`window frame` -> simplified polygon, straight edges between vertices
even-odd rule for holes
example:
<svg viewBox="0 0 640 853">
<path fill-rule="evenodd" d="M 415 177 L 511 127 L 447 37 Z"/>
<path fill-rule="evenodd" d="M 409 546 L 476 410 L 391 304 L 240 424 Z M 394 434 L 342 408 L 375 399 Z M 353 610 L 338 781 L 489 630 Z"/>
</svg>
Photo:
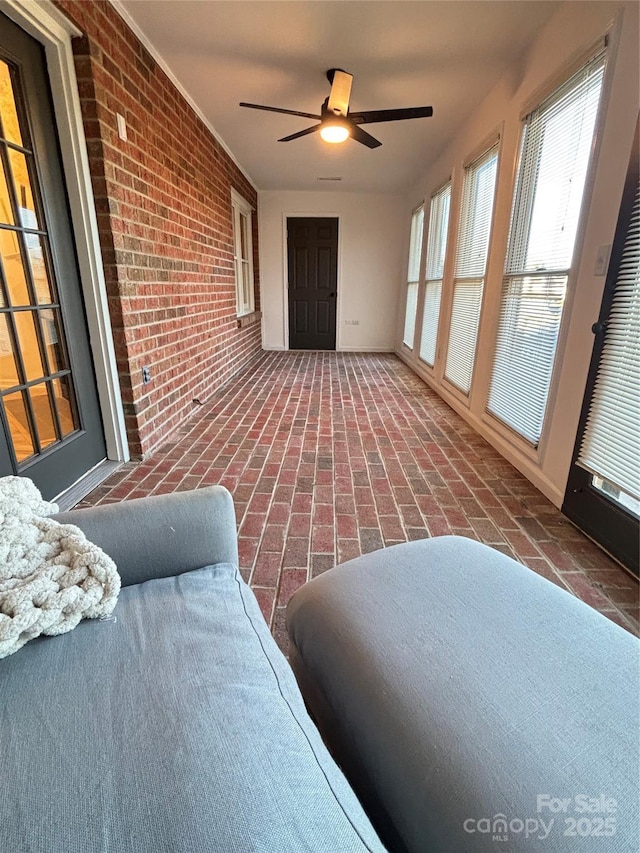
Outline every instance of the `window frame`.
<svg viewBox="0 0 640 853">
<path fill-rule="evenodd" d="M 422 304 L 422 316 L 420 328 L 420 339 L 417 349 L 419 361 L 430 370 L 434 371 L 438 358 L 438 345 L 441 332 L 440 321 L 442 314 L 442 299 L 450 242 L 452 217 L 453 181 L 451 176 L 430 194 L 429 215 L 429 221 L 427 231 L 425 252 L 424 293 Z M 429 262 L 432 249 L 431 238 L 433 232 L 433 207 L 436 199 L 441 199 L 446 193 L 448 197 L 446 204 L 446 222 L 443 227 L 443 218 L 441 215 L 436 226 L 439 237 L 444 231 L 444 251 L 442 255 L 442 268 L 440 278 L 429 277 Z M 433 363 L 429 362 L 423 354 L 424 344 L 425 312 L 427 303 L 428 290 L 430 285 L 435 286 L 439 285 L 440 291 L 438 298 L 438 315 L 435 323 L 434 354 Z M 442 212 L 440 208 L 435 212 Z"/>
<path fill-rule="evenodd" d="M 528 100 L 520 115 L 520 134 L 511 200 L 511 213 L 499 297 L 496 307 L 495 337 L 484 407 L 484 416 L 500 433 L 522 445 L 523 450 L 539 458 L 543 453 L 556 394 L 559 369 L 563 354 L 566 325 L 570 316 L 574 291 L 584 236 L 585 217 L 588 213 L 596 162 L 600 144 L 602 116 L 607 104 L 608 70 L 611 60 L 608 37 L 603 37 L 592 44 L 590 48 L 556 74 Z M 543 142 L 542 127 L 531 129 L 531 119 L 557 101 L 559 95 L 577 75 L 601 60 L 604 69 L 594 125 L 572 251 L 568 266 L 556 268 L 552 265 L 544 269 L 521 269 L 514 262 L 517 252 L 516 248 L 524 234 L 527 239 L 530 232 L 536 195 L 534 181 L 538 170 L 524 169 L 525 162 L 534 159 L 539 164 Z M 565 277 L 564 294 L 548 385 L 544 412 L 538 438 L 534 440 L 513 426 L 490 408 L 492 385 L 495 370 L 503 303 L 509 283 L 526 278 L 537 279 Z M 528 143 L 533 147 L 527 151 Z"/>
<path fill-rule="evenodd" d="M 415 350 L 418 312 L 420 291 L 420 282 L 422 277 L 424 234 L 425 202 L 424 200 L 412 210 L 410 224 L 410 235 L 405 288 L 404 314 L 401 337 L 401 344 L 413 353 Z M 413 285 L 416 291 L 415 308 L 413 319 L 413 335 L 411 344 L 406 342 L 407 320 L 407 311 L 409 304 L 409 288 Z M 417 278 L 410 277 L 414 266 L 417 273 Z M 421 213 L 422 215 L 419 227 L 414 226 Z"/>
<path fill-rule="evenodd" d="M 458 200 L 455 211 L 455 240 L 451 261 L 451 271 L 445 275 L 444 286 L 448 290 L 447 301 L 446 334 L 444 328 L 440 327 L 437 335 L 442 336 L 445 346 L 442 355 L 442 376 L 441 381 L 446 390 L 467 407 L 471 405 L 471 397 L 474 391 L 474 382 L 477 364 L 477 346 L 485 308 L 487 285 L 487 276 L 495 230 L 496 204 L 501 171 L 502 147 L 502 132 L 494 132 L 475 148 L 462 165 L 462 174 L 459 178 Z M 470 171 L 494 153 L 496 158 L 495 177 L 489 222 L 487 250 L 482 276 L 462 276 L 458 274 L 458 266 L 461 254 L 460 248 L 463 243 L 462 236 L 462 227 L 465 216 L 465 197 L 467 177 Z M 463 389 L 447 375 L 447 364 L 451 340 L 451 331 L 455 299 L 456 285 L 461 282 L 473 282 L 481 280 L 481 292 L 473 360 L 468 392 Z M 440 324 L 445 320 L 441 315 Z M 454 210 L 452 201 L 451 214 Z"/>
<path fill-rule="evenodd" d="M 249 315 L 255 312 L 255 281 L 253 263 L 253 252 L 252 217 L 254 209 L 252 205 L 232 187 L 231 189 L 232 224 L 234 247 L 234 268 L 236 291 L 236 316 L 241 317 Z"/>
</svg>

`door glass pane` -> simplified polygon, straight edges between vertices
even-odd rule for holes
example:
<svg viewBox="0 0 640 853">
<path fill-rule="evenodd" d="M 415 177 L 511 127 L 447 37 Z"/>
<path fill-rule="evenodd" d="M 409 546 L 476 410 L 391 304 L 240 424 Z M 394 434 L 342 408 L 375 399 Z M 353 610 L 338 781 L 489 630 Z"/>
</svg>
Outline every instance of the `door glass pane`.
<svg viewBox="0 0 640 853">
<path fill-rule="evenodd" d="M 74 416 L 74 411 L 72 403 L 72 394 L 68 376 L 64 376 L 58 379 L 54 379 L 51 383 L 63 438 L 68 435 L 78 428 Z"/>
<path fill-rule="evenodd" d="M 0 169 L 0 223 L 14 225 L 15 223 L 10 197 L 7 178 L 5 173 L 4 164 Z"/>
<path fill-rule="evenodd" d="M 17 200 L 21 223 L 24 228 L 37 229 L 39 225 L 35 207 L 26 157 L 21 152 L 8 148 L 8 155 L 14 182 L 15 196 Z"/>
<path fill-rule="evenodd" d="M 22 392 L 15 392 L 4 397 L 3 402 L 15 454 L 18 462 L 22 462 L 35 453 L 35 446 L 30 427 Z"/>
<path fill-rule="evenodd" d="M 28 392 L 30 396 L 32 409 L 35 421 L 41 448 L 43 449 L 54 443 L 57 439 L 54 417 L 51 408 L 51 404 L 47 388 L 48 383 L 44 382 L 30 388 Z"/>
<path fill-rule="evenodd" d="M 30 265 L 32 278 L 37 298 L 39 304 L 50 304 L 55 301 L 53 290 L 50 280 L 45 261 L 43 241 L 40 237 L 34 234 L 24 234 Z"/>
<path fill-rule="evenodd" d="M 4 390 L 19 384 L 17 368 L 8 326 L 8 317 L 4 314 L 0 316 L 0 388 Z"/>
<path fill-rule="evenodd" d="M 20 130 L 12 84 L 9 68 L 7 64 L 0 60 L 0 113 L 2 121 L 2 133 L 5 139 L 18 145 L 22 146 L 23 142 Z"/>
<path fill-rule="evenodd" d="M 20 350 L 22 356 L 25 369 L 26 380 L 31 381 L 43 377 L 45 373 L 39 348 L 36 329 L 36 319 L 33 311 L 21 311 L 14 314 Z"/>
<path fill-rule="evenodd" d="M 61 342 L 61 338 L 59 330 L 59 310 L 55 309 L 48 309 L 40 312 L 41 326 L 49 364 L 49 372 L 53 374 L 63 370 L 66 366 Z"/>
<path fill-rule="evenodd" d="M 28 290 L 23 262 L 19 247 L 18 236 L 16 232 L 0 229 L 0 252 L 7 288 L 12 305 L 16 307 L 30 305 L 31 301 Z"/>
</svg>

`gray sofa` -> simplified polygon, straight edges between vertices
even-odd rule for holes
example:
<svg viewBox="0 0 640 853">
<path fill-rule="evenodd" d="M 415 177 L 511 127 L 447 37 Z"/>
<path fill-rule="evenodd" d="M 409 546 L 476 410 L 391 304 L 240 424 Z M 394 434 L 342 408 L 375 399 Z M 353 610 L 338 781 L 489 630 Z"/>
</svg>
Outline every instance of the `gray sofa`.
<svg viewBox="0 0 640 853">
<path fill-rule="evenodd" d="M 343 775 L 329 755 L 306 711 L 291 671 L 272 639 L 253 595 L 239 575 L 234 511 L 230 495 L 219 487 L 62 514 L 59 519 L 76 524 L 115 560 L 124 583 L 113 618 L 83 622 L 69 634 L 35 640 L 0 663 L 1 724 L 0 849 L 3 853 L 246 853 L 382 851 L 382 846 Z"/>
<path fill-rule="evenodd" d="M 298 590 L 289 602 L 290 659 L 307 705 L 389 850 L 399 853 L 486 853 L 490 851 L 543 851 L 547 853 L 636 853 L 640 848 L 639 772 L 640 646 L 636 638 L 570 594 L 501 553 L 469 539 L 447 536 L 399 545 L 367 555 L 326 572 Z"/>
</svg>

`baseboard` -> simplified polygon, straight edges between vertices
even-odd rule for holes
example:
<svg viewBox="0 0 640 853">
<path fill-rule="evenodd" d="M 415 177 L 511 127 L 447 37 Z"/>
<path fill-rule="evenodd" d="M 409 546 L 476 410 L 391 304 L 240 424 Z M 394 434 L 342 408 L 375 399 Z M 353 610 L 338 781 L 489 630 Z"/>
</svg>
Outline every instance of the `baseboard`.
<svg viewBox="0 0 640 853">
<path fill-rule="evenodd" d="M 479 419 L 472 413 L 456 398 L 434 382 L 429 376 L 407 358 L 406 354 L 402 350 L 394 349 L 395 354 L 421 379 L 436 393 L 482 437 L 522 474 L 560 510 L 564 500 L 564 493 L 546 477 L 534 460 L 527 457 L 501 435 L 492 429 L 488 423 Z"/>
</svg>

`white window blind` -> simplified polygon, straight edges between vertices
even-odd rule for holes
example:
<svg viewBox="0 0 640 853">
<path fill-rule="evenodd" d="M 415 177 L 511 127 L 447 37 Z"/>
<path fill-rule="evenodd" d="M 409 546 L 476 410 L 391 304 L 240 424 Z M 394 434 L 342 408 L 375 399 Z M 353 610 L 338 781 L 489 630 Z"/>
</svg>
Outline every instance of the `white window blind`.
<svg viewBox="0 0 640 853">
<path fill-rule="evenodd" d="M 562 86 L 525 119 L 511 225 L 493 369 L 487 409 L 532 443 L 537 444 L 541 435 L 552 374 L 568 276 L 570 270 L 593 139 L 604 70 L 605 56 L 604 50 Z"/>
<path fill-rule="evenodd" d="M 414 343 L 415 327 L 418 297 L 418 289 L 424 221 L 424 206 L 420 206 L 412 215 L 409 254 L 407 280 L 407 286 L 403 343 L 413 350 Z"/>
<path fill-rule="evenodd" d="M 640 409 L 640 186 L 636 196 L 631 220 L 626 239 L 609 317 L 606 324 L 605 338 L 584 434 L 577 462 L 593 474 L 607 480 L 640 502 L 640 448 L 639 441 Z"/>
<path fill-rule="evenodd" d="M 445 377 L 467 394 L 471 386 L 487 259 L 496 182 L 498 155 L 498 144 L 468 166 L 465 171 L 461 216 L 459 226 L 453 298 L 445 372 Z"/>
<path fill-rule="evenodd" d="M 451 192 L 450 182 L 434 195 L 431 200 L 426 255 L 426 278 L 420 350 L 420 358 L 432 367 L 435 361 L 437 333 L 439 319 L 443 272 L 447 243 Z"/>
</svg>

